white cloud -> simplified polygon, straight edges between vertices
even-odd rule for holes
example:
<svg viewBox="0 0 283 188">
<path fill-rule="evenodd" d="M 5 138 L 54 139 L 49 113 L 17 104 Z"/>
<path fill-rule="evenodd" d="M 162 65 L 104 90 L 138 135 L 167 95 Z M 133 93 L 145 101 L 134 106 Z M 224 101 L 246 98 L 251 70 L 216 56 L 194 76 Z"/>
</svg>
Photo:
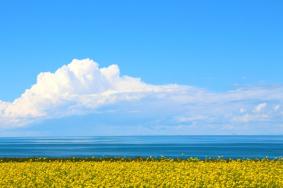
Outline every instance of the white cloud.
<svg viewBox="0 0 283 188">
<path fill-rule="evenodd" d="M 258 113 L 261 112 L 267 107 L 267 103 L 261 103 L 257 105 L 254 110 L 256 110 L 254 111 Z"/>
<path fill-rule="evenodd" d="M 246 112 L 246 109 L 242 108 L 240 108 L 240 112 L 242 113 Z"/>
<path fill-rule="evenodd" d="M 253 122 L 260 123 L 265 123 L 269 121 L 274 124 L 283 125 L 282 113 L 283 95 L 283 86 L 256 87 L 242 88 L 220 93 L 215 93 L 199 88 L 188 86 L 172 84 L 166 85 L 154 85 L 143 82 L 141 79 L 133 77 L 121 75 L 117 65 L 111 65 L 101 69 L 98 64 L 89 59 L 78 60 L 74 59 L 70 64 L 63 66 L 53 73 L 48 72 L 40 73 L 35 84 L 24 92 L 20 97 L 11 102 L 0 101 L 0 127 L 4 128 L 25 126 L 34 122 L 41 120 L 50 119 L 96 112 L 109 113 L 122 111 L 157 118 L 151 122 L 158 122 L 158 124 L 169 124 L 181 127 L 193 124 L 194 126 L 217 125 L 242 126 L 242 124 Z"/>
<path fill-rule="evenodd" d="M 233 120 L 236 122 L 244 123 L 257 122 L 268 121 L 270 117 L 266 114 L 261 115 L 257 114 L 245 114 L 243 115 L 234 117 Z"/>
<path fill-rule="evenodd" d="M 206 120 L 208 118 L 204 116 L 190 116 L 188 117 L 184 116 L 182 117 L 178 117 L 176 118 L 177 122 L 183 123 L 186 122 L 193 122 L 202 120 Z"/>
<path fill-rule="evenodd" d="M 275 105 L 274 107 L 274 111 L 278 111 L 279 110 L 281 106 L 279 105 Z"/>
<path fill-rule="evenodd" d="M 165 93 L 175 91 L 179 86 L 170 85 L 162 86 L 156 86 L 144 83 L 138 78 L 127 76 L 120 76 L 119 66 L 113 65 L 100 69 L 97 63 L 89 59 L 78 60 L 74 59 L 70 64 L 60 67 L 55 73 L 45 72 L 38 75 L 36 83 L 31 88 L 26 90 L 22 95 L 11 103 L 0 101 L 0 118 L 2 126 L 20 126 L 35 120 L 41 119 L 52 118 L 74 114 L 88 112 L 104 105 L 114 103 L 121 101 L 128 101 L 137 100 L 150 93 Z"/>
</svg>

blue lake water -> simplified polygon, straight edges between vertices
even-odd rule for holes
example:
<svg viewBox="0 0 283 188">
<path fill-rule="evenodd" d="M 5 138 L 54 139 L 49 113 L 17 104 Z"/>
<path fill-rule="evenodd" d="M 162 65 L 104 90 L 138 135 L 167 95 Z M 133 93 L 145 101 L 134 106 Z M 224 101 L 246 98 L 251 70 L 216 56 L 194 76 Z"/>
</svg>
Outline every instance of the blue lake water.
<svg viewBox="0 0 283 188">
<path fill-rule="evenodd" d="M 18 138 L 0 138 L 0 158 L 11 157 L 15 157 L 19 158 L 26 157 L 160 157 L 185 158 L 193 157 L 204 158 L 212 158 L 216 157 L 231 158 L 265 158 L 263 157 L 274 158 L 283 157 L 283 136 L 134 136 L 114 137 L 102 136 L 100 137 L 58 137 Z"/>
</svg>

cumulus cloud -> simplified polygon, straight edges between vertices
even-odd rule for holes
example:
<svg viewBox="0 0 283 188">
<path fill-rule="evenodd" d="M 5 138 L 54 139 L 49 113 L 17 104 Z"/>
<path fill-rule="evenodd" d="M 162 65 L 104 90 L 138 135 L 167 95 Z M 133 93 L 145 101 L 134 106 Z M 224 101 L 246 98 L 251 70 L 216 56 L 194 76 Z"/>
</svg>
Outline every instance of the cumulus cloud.
<svg viewBox="0 0 283 188">
<path fill-rule="evenodd" d="M 182 127 L 182 126 L 213 125 L 241 126 L 246 123 L 266 123 L 271 122 L 279 125 L 283 124 L 282 110 L 283 98 L 283 86 L 254 87 L 242 88 L 225 92 L 217 93 L 208 91 L 204 89 L 189 86 L 172 84 L 164 85 L 155 85 L 144 82 L 139 78 L 129 76 L 121 75 L 118 65 L 111 65 L 107 67 L 100 68 L 98 64 L 90 59 L 79 60 L 75 59 L 69 64 L 61 67 L 53 73 L 49 72 L 40 73 L 35 84 L 28 89 L 18 98 L 11 102 L 0 101 L 0 127 L 4 128 L 26 126 L 34 122 L 74 115 L 100 112 L 105 114 L 105 108 L 114 113 L 118 111 L 127 111 L 130 113 L 146 114 L 159 118 L 154 121 L 157 124 Z"/>
<path fill-rule="evenodd" d="M 53 73 L 49 72 L 40 73 L 37 77 L 37 81 L 32 87 L 28 89 L 18 98 L 11 103 L 0 101 L 0 118 L 2 126 L 21 126 L 36 120 L 39 120 L 49 118 L 55 118 L 80 113 L 85 113 L 96 109 L 101 106 L 122 101 L 128 101 L 137 100 L 150 93 L 169 93 L 173 91 L 178 90 L 178 86 L 171 85 L 161 86 L 156 86 L 144 83 L 138 78 L 127 76 L 120 76 L 120 71 L 118 65 L 111 65 L 101 69 L 98 64 L 92 60 L 88 59 L 79 60 L 75 59 L 69 64 L 63 66 Z"/>
</svg>

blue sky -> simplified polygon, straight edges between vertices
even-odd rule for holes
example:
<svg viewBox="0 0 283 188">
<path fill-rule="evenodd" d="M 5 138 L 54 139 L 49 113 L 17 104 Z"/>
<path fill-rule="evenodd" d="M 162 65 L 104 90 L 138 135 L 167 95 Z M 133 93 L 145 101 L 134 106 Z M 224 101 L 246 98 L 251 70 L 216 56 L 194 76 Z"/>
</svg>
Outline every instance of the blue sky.
<svg viewBox="0 0 283 188">
<path fill-rule="evenodd" d="M 166 84 L 173 84 L 186 85 L 204 89 L 208 92 L 224 93 L 245 87 L 259 87 L 269 90 L 274 87 L 281 87 L 283 82 L 283 22 L 282 1 L 241 0 L 237 1 L 157 1 L 144 0 L 140 1 L 111 1 L 107 0 L 95 1 L 25 1 L 5 0 L 0 2 L 0 61 L 1 65 L 0 74 L 0 100 L 10 102 L 19 97 L 27 89 L 36 83 L 36 78 L 39 73 L 48 71 L 53 72 L 65 64 L 69 64 L 73 58 L 81 59 L 88 58 L 93 59 L 102 67 L 106 67 L 112 64 L 118 64 L 122 75 L 128 75 L 141 78 L 144 82 L 157 85 Z M 115 119 L 115 114 L 108 126 L 114 131 L 106 132 L 103 126 L 108 115 L 94 115 L 88 113 L 88 115 L 58 118 L 32 123 L 22 129 L 4 130 L 8 133 L 15 132 L 22 134 L 32 132 L 49 132 L 45 134 L 65 133 L 74 134 L 81 128 L 73 123 L 85 121 L 83 134 L 88 133 L 90 129 L 96 134 L 147 134 L 153 130 L 152 134 L 168 134 L 171 130 L 163 127 L 158 123 L 151 123 L 152 129 L 144 130 L 147 125 L 143 125 L 140 118 L 136 119 L 125 113 L 121 118 Z M 242 134 L 244 130 L 225 131 L 221 130 L 214 132 L 197 127 L 185 133 L 190 133 L 197 129 L 198 134 L 220 133 Z M 283 130 L 279 121 L 282 117 L 278 115 L 264 125 L 277 124 L 271 128 L 271 134 Z M 263 97 L 253 105 L 265 104 L 270 107 L 270 100 L 274 107 L 281 104 L 281 99 L 273 98 L 266 102 Z M 259 129 L 247 128 L 253 134 L 268 132 L 262 123 Z M 129 127 L 139 121 L 139 130 Z M 158 122 L 156 118 L 145 116 L 152 122 Z M 125 132 L 118 131 L 112 127 L 124 128 Z M 122 124 L 128 124 L 130 126 L 117 125 L 120 120 Z M 173 113 L 169 113 L 164 119 L 171 117 Z"/>
</svg>

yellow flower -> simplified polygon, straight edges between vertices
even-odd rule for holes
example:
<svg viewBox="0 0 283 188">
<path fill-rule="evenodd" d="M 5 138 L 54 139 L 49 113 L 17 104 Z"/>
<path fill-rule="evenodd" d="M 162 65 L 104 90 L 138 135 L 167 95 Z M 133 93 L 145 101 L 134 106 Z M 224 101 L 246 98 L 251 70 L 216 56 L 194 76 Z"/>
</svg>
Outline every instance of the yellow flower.
<svg viewBox="0 0 283 188">
<path fill-rule="evenodd" d="M 238 160 L 226 161 L 222 160 L 210 161 L 201 161 L 196 159 L 179 161 L 165 159 L 157 160 L 132 160 L 128 161 L 124 160 L 98 161 L 68 161 L 64 160 L 50 161 L 47 159 L 30 160 L 25 162 L 10 162 L 0 161 L 0 188 L 11 187 L 90 187 L 214 187 L 283 187 L 283 160 Z"/>
</svg>

